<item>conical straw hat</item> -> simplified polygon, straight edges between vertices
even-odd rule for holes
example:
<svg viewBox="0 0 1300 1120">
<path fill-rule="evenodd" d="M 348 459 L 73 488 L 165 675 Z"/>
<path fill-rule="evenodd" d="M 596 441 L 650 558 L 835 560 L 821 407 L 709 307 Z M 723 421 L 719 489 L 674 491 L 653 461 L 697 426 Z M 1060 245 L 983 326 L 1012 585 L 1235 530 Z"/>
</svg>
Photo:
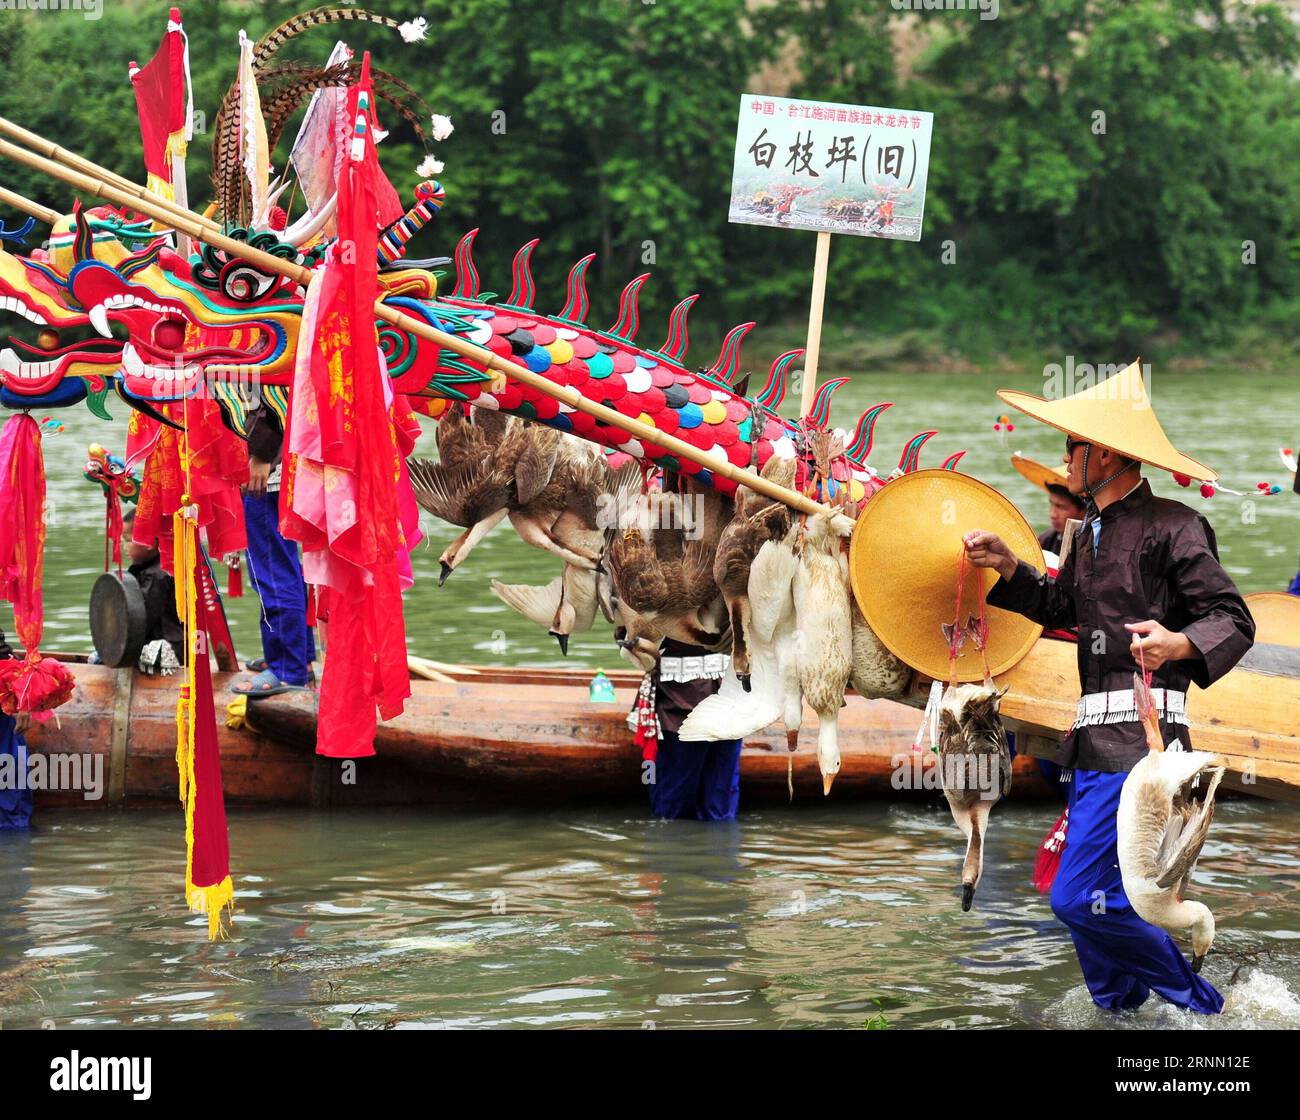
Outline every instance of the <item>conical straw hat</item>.
<svg viewBox="0 0 1300 1120">
<path fill-rule="evenodd" d="M 1213 469 L 1185 455 L 1173 446 L 1156 418 L 1146 391 L 1139 360 L 1106 380 L 1067 397 L 1053 400 L 1014 390 L 998 390 L 998 396 L 1008 405 L 1082 440 L 1099 445 L 1157 467 L 1202 481 L 1215 481 L 1219 476 Z"/>
<path fill-rule="evenodd" d="M 964 536 L 975 528 L 996 532 L 1016 554 L 1038 570 L 1045 570 L 1043 555 L 1034 532 L 1012 502 L 990 486 L 962 473 L 941 469 L 925 469 L 893 479 L 871 498 L 857 520 L 850 547 L 851 589 L 865 619 L 885 647 L 911 667 L 931 678 L 947 681 L 949 674 L 948 642 L 941 627 L 954 621 L 958 572 Z M 986 607 L 989 668 L 994 675 L 1004 673 L 1021 660 L 1041 634 L 1042 627 L 1017 613 Z M 987 590 L 997 579 L 996 571 L 966 565 L 962 593 L 961 620 L 979 612 L 979 583 Z M 983 662 L 978 648 L 967 639 L 957 659 L 957 682 L 983 680 Z"/>
<path fill-rule="evenodd" d="M 1261 592 L 1245 596 L 1245 601 L 1256 623 L 1255 643 L 1300 647 L 1300 597 L 1284 592 Z"/>
<path fill-rule="evenodd" d="M 1014 451 L 1011 457 L 1012 464 L 1019 473 L 1032 484 L 1044 490 L 1051 486 L 1058 486 L 1068 489 L 1068 472 L 1063 465 L 1050 467 L 1028 458 Z"/>
</svg>

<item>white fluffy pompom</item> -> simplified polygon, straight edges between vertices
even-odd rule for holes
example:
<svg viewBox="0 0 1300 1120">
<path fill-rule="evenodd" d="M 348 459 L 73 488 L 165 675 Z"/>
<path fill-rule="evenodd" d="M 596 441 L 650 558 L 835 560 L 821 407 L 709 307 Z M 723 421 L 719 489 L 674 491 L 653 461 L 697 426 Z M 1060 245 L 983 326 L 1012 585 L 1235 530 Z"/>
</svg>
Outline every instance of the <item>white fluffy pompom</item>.
<svg viewBox="0 0 1300 1120">
<path fill-rule="evenodd" d="M 427 21 L 424 17 L 418 17 L 413 20 L 400 24 L 398 30 L 403 40 L 408 43 L 420 41 L 426 39 Z"/>
<path fill-rule="evenodd" d="M 450 136 L 454 129 L 450 117 L 435 113 L 431 115 L 432 133 L 433 139 L 440 142 Z"/>
<path fill-rule="evenodd" d="M 444 163 L 431 155 L 427 155 L 416 170 L 416 174 L 423 179 L 433 177 L 441 174 L 444 169 Z"/>
</svg>

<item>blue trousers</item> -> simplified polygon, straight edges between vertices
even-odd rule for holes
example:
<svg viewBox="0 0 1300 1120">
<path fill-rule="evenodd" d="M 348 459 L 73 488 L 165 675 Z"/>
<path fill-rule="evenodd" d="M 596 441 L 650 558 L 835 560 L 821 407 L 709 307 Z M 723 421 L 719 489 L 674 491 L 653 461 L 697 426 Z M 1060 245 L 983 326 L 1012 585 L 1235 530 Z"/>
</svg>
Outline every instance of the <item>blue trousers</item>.
<svg viewBox="0 0 1300 1120">
<path fill-rule="evenodd" d="M 14 717 L 0 712 L 0 756 L 9 756 L 4 768 L 13 776 L 13 782 L 0 785 L 0 830 L 27 830 L 30 826 L 33 804 L 32 790 L 14 787 L 26 785 L 27 765 L 27 746 L 23 737 L 16 732 L 16 725 Z"/>
<path fill-rule="evenodd" d="M 1107 773 L 1076 769 L 1070 785 L 1067 841 L 1051 892 L 1052 911 L 1069 928 L 1086 984 L 1096 1004 L 1109 1012 L 1138 1008 L 1153 990 L 1171 1004 L 1205 1014 L 1219 1013 L 1224 1000 L 1214 987 L 1195 973 L 1170 936 L 1137 916 L 1124 894 L 1117 852 L 1117 810 L 1125 773 Z"/>
<path fill-rule="evenodd" d="M 247 532 L 247 552 L 250 581 L 261 601 L 261 631 L 263 655 L 269 667 L 282 682 L 294 685 L 306 685 L 315 651 L 312 634 L 306 623 L 306 590 L 297 543 L 283 539 L 278 530 L 278 493 L 268 493 L 260 496 L 246 494 L 243 499 Z"/>
<path fill-rule="evenodd" d="M 675 733 L 664 732 L 657 749 L 654 773 L 655 781 L 649 786 L 652 811 L 657 818 L 686 819 L 721 821 L 735 819 L 739 802 L 741 740 L 723 741 L 681 741 Z"/>
</svg>

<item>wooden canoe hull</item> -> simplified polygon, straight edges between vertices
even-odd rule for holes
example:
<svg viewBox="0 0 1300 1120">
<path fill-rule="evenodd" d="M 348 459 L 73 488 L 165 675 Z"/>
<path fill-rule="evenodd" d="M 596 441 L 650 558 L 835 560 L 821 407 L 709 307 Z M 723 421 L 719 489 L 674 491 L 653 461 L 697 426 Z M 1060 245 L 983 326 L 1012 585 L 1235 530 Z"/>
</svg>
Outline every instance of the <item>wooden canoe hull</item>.
<svg viewBox="0 0 1300 1120">
<path fill-rule="evenodd" d="M 295 693 L 249 702 L 247 725 L 233 730 L 223 723 L 232 674 L 214 673 L 225 794 L 229 804 L 394 805 L 433 803 L 553 803 L 575 799 L 643 799 L 643 764 L 624 721 L 640 678 L 634 673 L 612 672 L 616 703 L 592 703 L 588 698 L 589 671 L 483 668 L 450 682 L 414 681 L 404 715 L 379 726 L 375 756 L 347 765 L 315 756 L 315 693 Z M 104 775 L 104 796 L 88 802 L 80 792 L 37 792 L 38 806 L 177 803 L 175 712 L 179 680 L 83 664 L 69 664 L 78 684 L 72 699 L 58 710 L 59 722 L 33 728 L 27 738 L 33 754 L 75 753 L 98 759 Z M 810 711 L 793 762 L 795 805 L 809 805 L 854 798 L 928 798 L 936 796 L 931 754 L 910 750 L 919 715 L 904 705 L 850 696 L 839 720 L 842 767 L 829 799 L 823 797 L 815 755 L 816 717 Z M 787 753 L 783 732 L 771 729 L 749 740 L 741 756 L 742 799 L 787 800 Z M 1054 793 L 1031 759 L 1016 759 L 1013 797 L 1051 797 Z"/>
</svg>

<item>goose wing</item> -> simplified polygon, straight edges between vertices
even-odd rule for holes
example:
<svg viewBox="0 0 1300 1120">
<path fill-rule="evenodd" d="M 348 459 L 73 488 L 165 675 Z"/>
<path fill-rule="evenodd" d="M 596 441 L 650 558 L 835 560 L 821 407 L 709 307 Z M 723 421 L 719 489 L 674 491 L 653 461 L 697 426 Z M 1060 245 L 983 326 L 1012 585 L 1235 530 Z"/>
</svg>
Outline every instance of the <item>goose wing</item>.
<svg viewBox="0 0 1300 1120">
<path fill-rule="evenodd" d="M 446 522 L 468 528 L 504 506 L 504 487 L 493 485 L 485 463 L 472 461 L 451 468 L 426 460 L 408 459 L 407 464 L 414 495 L 419 505 Z"/>
<path fill-rule="evenodd" d="M 1192 777 L 1188 779 L 1179 789 L 1175 797 L 1169 824 L 1157 855 L 1158 873 L 1156 880 L 1158 886 L 1166 889 L 1176 884 L 1176 895 L 1181 901 L 1185 894 L 1186 887 L 1200 854 L 1212 820 L 1217 789 L 1225 771 L 1224 766 L 1218 765 L 1199 772 L 1211 774 L 1204 801 L 1194 802 L 1190 797 Z"/>
<path fill-rule="evenodd" d="M 558 442 L 549 440 L 545 441 L 530 439 L 523 447 L 514 464 L 514 476 L 517 502 L 519 506 L 524 506 L 534 501 L 551 481 L 559 449 Z"/>
</svg>

